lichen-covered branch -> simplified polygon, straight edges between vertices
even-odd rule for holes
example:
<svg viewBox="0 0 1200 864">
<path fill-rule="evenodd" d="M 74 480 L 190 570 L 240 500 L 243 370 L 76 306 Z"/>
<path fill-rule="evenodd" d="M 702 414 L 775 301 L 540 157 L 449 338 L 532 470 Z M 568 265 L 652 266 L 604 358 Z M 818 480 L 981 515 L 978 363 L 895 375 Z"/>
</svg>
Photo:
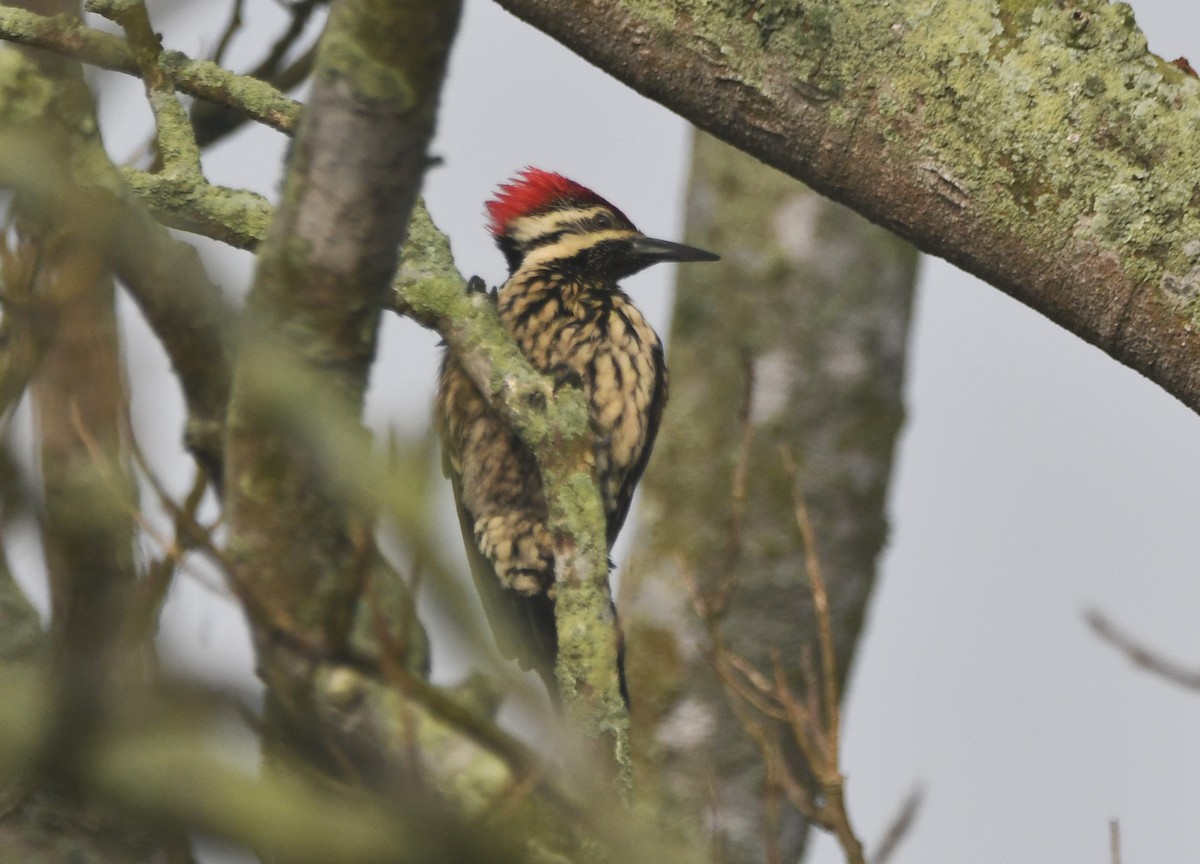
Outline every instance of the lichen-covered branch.
<svg viewBox="0 0 1200 864">
<path fill-rule="evenodd" d="M 707 130 L 1005 291 L 1155 381 L 1194 410 L 1200 410 L 1200 296 L 1200 152 L 1193 132 L 1200 116 L 1200 81 L 1149 52 L 1128 4 L 1094 0 L 1048 3 L 932 0 L 898 3 L 757 4 L 751 14 L 742 0 L 724 0 L 683 5 L 620 0 L 501 0 L 500 5 L 545 31 L 616 77 Z"/>
<path fill-rule="evenodd" d="M 388 727 L 379 731 L 396 753 L 415 755 L 424 782 L 459 805 L 459 810 L 434 806 L 431 799 L 414 796 L 398 808 L 395 798 L 376 797 L 359 790 L 312 782 L 297 765 L 287 772 L 262 772 L 241 766 L 228 750 L 228 697 L 203 691 L 125 686 L 115 708 L 96 721 L 85 747 L 47 750 L 47 732 L 55 727 L 54 706 L 46 669 L 22 656 L 4 655 L 10 662 L 0 667 L 0 775 L 8 784 L 28 775 L 30 754 L 48 753 L 41 769 L 70 784 L 75 793 L 167 825 L 187 825 L 257 850 L 275 860 L 306 862 L 377 862 L 483 860 L 499 844 L 510 860 L 522 860 L 517 846 L 476 823 L 507 790 L 511 777 L 504 763 L 417 704 L 392 693 L 379 696 L 367 692 L 380 685 L 344 667 L 327 670 L 318 683 L 328 705 L 347 725 L 379 723 L 386 715 L 372 716 L 368 708 L 386 700 Z M 0 821 L 0 856 L 7 860 L 33 860 L 35 846 L 18 835 L 14 823 L 29 808 L 36 834 L 45 836 L 47 861 L 74 860 L 64 855 L 66 824 L 48 820 L 49 809 L 39 811 L 21 796 L 4 796 L 5 819 Z M 102 861 L 191 860 L 183 856 L 157 858 L 149 853 L 114 855 L 112 840 L 101 832 L 94 811 L 80 829 L 81 845 L 107 846 L 106 852 L 86 860 Z M 522 822 L 536 817 L 539 808 L 525 805 L 518 817 Z M 145 844 L 144 831 L 130 830 L 131 845 Z"/>
<path fill-rule="evenodd" d="M 293 127 L 301 105 L 266 83 L 231 72 L 209 61 L 193 60 L 178 52 L 165 50 L 158 60 L 180 91 L 200 99 L 233 108 L 268 126 L 284 131 Z M 14 43 L 43 49 L 101 68 L 137 76 L 141 71 L 133 53 L 123 38 L 84 26 L 78 19 L 44 16 L 22 9 L 0 5 L 0 38 Z"/>
<path fill-rule="evenodd" d="M 273 214 L 273 208 L 265 198 L 248 190 L 217 186 L 203 182 L 201 178 L 156 174 L 125 167 L 121 172 L 127 184 L 153 216 L 165 226 L 211 238 L 239 249 L 254 250 L 265 235 Z"/>
<path fill-rule="evenodd" d="M 619 692 L 614 631 L 608 622 L 608 566 L 605 524 L 598 488 L 585 459 L 593 444 L 586 401 L 581 391 L 570 388 L 557 390 L 551 380 L 534 369 L 501 324 L 491 297 L 482 291 L 468 291 L 451 258 L 447 239 L 437 230 L 422 207 L 414 211 L 404 263 L 396 282 L 395 309 L 439 331 L 478 387 L 507 420 L 534 454 L 543 478 L 549 509 L 549 525 L 556 538 L 556 614 L 559 638 L 557 678 L 568 712 L 591 739 L 604 744 L 597 756 L 614 767 L 623 784 L 630 783 L 631 767 L 628 750 L 628 713 Z"/>
<path fill-rule="evenodd" d="M 146 96 L 154 116 L 158 154 L 163 163 L 162 174 L 203 182 L 199 147 L 195 139 L 187 113 L 176 95 L 174 82 L 163 67 L 160 37 L 153 29 L 144 0 L 86 0 L 87 9 L 111 19 L 124 29 L 146 91 Z"/>
</svg>

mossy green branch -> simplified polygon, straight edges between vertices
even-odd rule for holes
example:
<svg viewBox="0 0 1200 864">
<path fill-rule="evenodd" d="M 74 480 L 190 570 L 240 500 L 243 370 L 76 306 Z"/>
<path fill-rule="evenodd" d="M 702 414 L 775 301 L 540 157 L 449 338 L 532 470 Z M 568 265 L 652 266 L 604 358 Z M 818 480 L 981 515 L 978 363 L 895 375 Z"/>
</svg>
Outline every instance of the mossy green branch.
<svg viewBox="0 0 1200 864">
<path fill-rule="evenodd" d="M 145 87 L 147 98 L 154 116 L 158 153 L 163 163 L 163 174 L 202 180 L 200 153 L 187 112 L 176 96 L 174 82 L 161 65 L 162 49 L 159 36 L 152 27 L 144 0 L 87 0 L 85 7 L 118 23 L 124 30 Z"/>
<path fill-rule="evenodd" d="M 124 167 L 121 172 L 129 187 L 161 223 L 169 227 L 208 237 L 239 249 L 254 250 L 266 234 L 274 211 L 267 199 L 247 190 L 212 185 L 195 176 L 180 177 L 176 174 L 157 174 Z"/>
</svg>

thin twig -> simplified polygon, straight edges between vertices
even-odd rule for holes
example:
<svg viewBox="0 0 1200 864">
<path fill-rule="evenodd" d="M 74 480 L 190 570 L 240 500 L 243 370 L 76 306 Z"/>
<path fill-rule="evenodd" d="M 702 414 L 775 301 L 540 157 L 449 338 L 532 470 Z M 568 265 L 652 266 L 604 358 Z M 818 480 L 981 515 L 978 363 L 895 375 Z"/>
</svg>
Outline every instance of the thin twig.
<svg viewBox="0 0 1200 864">
<path fill-rule="evenodd" d="M 708 659 L 725 690 L 730 705 L 748 738 L 757 746 L 766 772 L 765 795 L 780 792 L 808 821 L 835 835 L 849 864 L 866 864 L 863 847 L 852 827 L 845 801 L 845 779 L 840 771 L 839 736 L 840 715 L 837 667 L 828 600 L 812 525 L 796 480 L 796 465 L 787 452 L 782 452 L 784 468 L 792 482 L 795 515 L 805 548 L 805 567 L 816 615 L 821 675 L 814 672 L 813 652 L 805 647 L 799 659 L 803 692 L 800 699 L 792 692 L 779 651 L 771 652 L 772 675 L 768 677 L 729 649 L 721 636 L 718 611 L 722 608 L 711 596 L 700 592 L 687 567 L 681 563 L 682 579 L 709 634 Z M 817 801 L 806 783 L 799 779 L 784 756 L 777 732 L 781 724 L 790 732 L 821 794 Z"/>
<path fill-rule="evenodd" d="M 235 35 L 243 26 L 242 12 L 244 7 L 244 0 L 234 0 L 231 10 L 230 18 L 220 38 L 212 57 L 213 62 L 220 65 L 224 58 L 225 53 Z"/>
<path fill-rule="evenodd" d="M 1135 665 L 1188 689 L 1200 690 L 1200 670 L 1163 657 L 1152 649 L 1139 642 L 1121 630 L 1096 609 L 1086 613 L 1086 621 L 1098 635 L 1121 651 Z"/>
<path fill-rule="evenodd" d="M 306 79 L 314 68 L 316 41 L 289 64 L 281 69 L 280 65 L 302 35 L 316 7 L 323 4 L 325 0 L 303 0 L 289 6 L 290 18 L 288 25 L 270 48 L 267 54 L 246 76 L 269 84 L 281 93 L 285 93 Z M 197 143 L 202 148 L 208 146 L 237 130 L 249 119 L 244 112 L 207 101 L 197 101 L 192 110 L 192 121 Z M 221 62 L 217 57 L 214 62 Z"/>
<path fill-rule="evenodd" d="M 280 65 L 287 54 L 303 34 L 305 28 L 317 6 L 323 4 L 326 0 L 302 0 L 289 6 L 291 19 L 286 29 L 274 42 L 267 55 L 249 74 L 254 78 L 271 81 L 272 85 L 279 86 L 276 78 Z"/>
<path fill-rule="evenodd" d="M 213 539 L 213 533 L 221 523 L 220 517 L 211 525 L 206 526 L 199 522 L 196 513 L 208 480 L 207 472 L 198 467 L 193 485 L 182 506 L 174 500 L 157 474 L 150 466 L 135 436 L 130 431 L 131 450 L 135 463 L 154 491 L 161 506 L 174 521 L 177 538 L 182 538 L 181 546 L 184 550 L 201 552 L 225 573 L 229 572 L 230 564 L 223 550 L 218 547 Z M 206 587 L 215 588 L 206 581 L 197 577 Z"/>
<path fill-rule="evenodd" d="M 787 447 L 782 445 L 780 449 L 785 471 L 791 482 L 795 516 L 802 538 L 805 554 L 805 567 L 810 587 L 818 627 L 819 649 L 822 668 L 825 715 L 825 726 L 830 736 L 830 751 L 836 756 L 839 750 L 840 702 L 836 673 L 836 660 L 827 592 L 821 570 L 814 533 L 807 507 L 799 490 L 796 465 Z"/>
<path fill-rule="evenodd" d="M 725 649 L 722 644 L 723 661 L 721 665 L 739 671 L 742 677 L 732 675 L 718 674 L 722 681 L 728 687 L 732 687 L 741 698 L 745 702 L 764 716 L 780 722 L 786 722 L 787 714 L 773 701 L 774 690 L 771 684 L 745 659 Z M 745 686 L 743 678 L 755 686 L 753 690 Z"/>
<path fill-rule="evenodd" d="M 220 566 L 227 568 L 223 555 L 209 536 L 211 531 L 196 523 L 194 512 L 207 488 L 207 475 L 198 468 L 196 479 L 183 507 L 174 502 L 147 463 L 132 431 L 127 413 L 122 420 L 123 432 L 129 444 L 129 450 L 134 462 L 151 484 L 163 505 L 175 518 L 175 536 L 169 539 L 147 520 L 134 497 L 132 488 L 123 486 L 95 438 L 83 422 L 78 410 L 73 407 L 71 414 L 71 425 L 113 499 L 132 518 L 139 529 L 163 551 L 163 557 L 156 565 L 173 569 L 180 564 L 184 552 L 197 548 L 204 549 Z M 156 575 L 152 566 L 150 575 L 150 599 L 157 595 L 160 602 L 170 581 L 156 588 L 153 583 L 161 574 Z M 189 572 L 194 578 L 218 594 L 226 593 L 221 587 L 210 582 L 194 571 Z M 142 632 L 140 625 L 136 621 L 132 625 L 137 632 Z"/>
<path fill-rule="evenodd" d="M 889 823 L 871 858 L 871 864 L 886 864 L 912 828 L 918 814 L 923 796 L 921 787 L 915 787 L 903 800 L 896 814 Z"/>
</svg>

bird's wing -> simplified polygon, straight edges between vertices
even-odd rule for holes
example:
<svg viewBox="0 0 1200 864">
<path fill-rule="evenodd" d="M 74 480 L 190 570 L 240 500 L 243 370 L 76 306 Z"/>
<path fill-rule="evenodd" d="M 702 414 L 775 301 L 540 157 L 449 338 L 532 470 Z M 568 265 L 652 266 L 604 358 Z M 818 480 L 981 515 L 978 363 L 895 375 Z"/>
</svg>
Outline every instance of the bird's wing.
<svg viewBox="0 0 1200 864">
<path fill-rule="evenodd" d="M 607 542 L 610 550 L 621 529 L 628 514 L 634 492 L 647 466 L 657 435 L 668 396 L 668 378 L 662 345 L 660 341 L 653 348 L 655 384 L 647 414 L 647 434 L 643 447 L 631 469 L 626 476 L 618 491 L 613 512 L 609 514 L 607 522 Z"/>
<path fill-rule="evenodd" d="M 480 551 L 474 531 L 475 518 L 464 501 L 462 482 L 462 457 L 458 445 L 445 420 L 445 411 L 440 411 L 439 431 L 442 442 L 442 471 L 451 482 L 468 562 L 484 611 L 502 657 L 516 660 L 522 669 L 534 669 L 544 681 L 552 696 L 558 694 L 554 669 L 557 655 L 557 632 L 553 601 L 544 593 L 526 595 L 504 587 L 491 561 Z"/>
</svg>

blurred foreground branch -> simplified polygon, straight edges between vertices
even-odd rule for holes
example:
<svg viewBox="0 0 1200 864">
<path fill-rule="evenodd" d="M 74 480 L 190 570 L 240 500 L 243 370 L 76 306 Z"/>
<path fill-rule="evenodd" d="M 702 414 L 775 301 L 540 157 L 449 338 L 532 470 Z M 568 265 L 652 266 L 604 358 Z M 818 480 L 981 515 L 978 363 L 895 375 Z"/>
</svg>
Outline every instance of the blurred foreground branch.
<svg viewBox="0 0 1200 864">
<path fill-rule="evenodd" d="M 486 841 L 449 809 L 433 810 L 430 798 L 412 797 L 402 800 L 375 797 L 349 786 L 317 782 L 297 763 L 288 770 L 260 773 L 251 766 L 237 767 L 222 740 L 228 740 L 230 706 L 222 696 L 192 690 L 148 690 L 126 685 L 97 717 L 87 747 L 46 751 L 46 732 L 55 727 L 55 707 L 46 684 L 46 670 L 34 665 L 7 665 L 0 674 L 0 775 L 10 783 L 33 768 L 111 805 L 120 805 L 163 825 L 189 825 L 254 849 L 274 859 L 303 862 L 377 862 L 447 860 L 487 860 L 500 838 L 490 833 Z M 483 801 L 503 790 L 505 774 L 492 757 L 458 736 L 450 735 L 417 704 L 410 704 L 398 715 L 408 717 L 410 727 L 393 731 L 418 745 L 428 781 L 442 790 L 471 785 Z M 327 680 L 335 703 L 352 711 L 359 693 L 350 673 L 340 673 Z M 30 753 L 45 753 L 48 759 L 33 767 L 27 762 Z M 456 773 L 448 775 L 441 765 L 457 764 Z M 503 853 L 518 860 L 515 848 Z"/>
<path fill-rule="evenodd" d="M 457 6 L 428 0 L 389 4 L 338 0 L 323 36 L 310 112 L 270 88 L 162 48 L 146 5 L 138 0 L 96 0 L 88 7 L 121 24 L 125 40 L 74 21 L 0 6 L 0 38 L 141 77 L 154 117 L 159 162 L 153 171 L 116 170 L 104 152 L 95 123 L 63 122 L 92 99 L 86 88 L 49 88 L 35 61 L 60 59 L 39 51 L 0 52 L 0 184 L 15 190 L 33 220 L 64 231 L 61 249 L 84 255 L 108 305 L 46 303 L 48 328 L 6 291 L 5 327 L 26 324 L 0 380 L 5 409 L 16 402 L 32 375 L 72 386 L 55 408 L 53 428 L 71 436 L 72 452 L 45 449 L 46 490 L 54 491 L 58 471 L 94 478 L 100 494 L 64 494 L 84 516 L 110 518 L 112 531 L 79 547 L 96 555 L 119 546 L 127 592 L 64 628 L 85 647 L 150 645 L 163 597 L 189 549 L 198 549 L 225 571 L 253 626 L 260 672 L 268 687 L 263 738 L 267 769 L 260 781 L 230 770 L 203 740 L 203 723 L 176 725 L 174 697 L 109 674 L 108 651 L 96 650 L 85 710 L 43 740 L 31 729 L 66 703 L 20 697 L 0 719 L 0 769 L 21 781 L 48 778 L 175 831 L 182 825 L 220 834 L 293 861 L 414 856 L 478 861 L 484 854 L 455 826 L 463 814 L 549 860 L 591 860 L 601 846 L 622 858 L 655 845 L 637 834 L 607 837 L 610 816 L 622 811 L 616 791 L 629 785 L 628 715 L 616 687 L 614 633 L 604 622 L 607 606 L 604 522 L 588 459 L 593 448 L 584 398 L 571 388 L 558 391 L 516 349 L 486 295 L 467 290 L 444 241 L 416 201 Z M 438 331 L 534 451 L 545 480 L 559 555 L 560 679 L 569 717 L 585 739 L 584 755 L 568 752 L 572 783 L 477 709 L 496 699 L 473 691 L 452 695 L 426 682 L 428 655 L 410 597 L 393 563 L 374 545 L 379 509 L 417 526 L 414 477 L 379 468 L 360 418 L 381 310 L 390 307 Z M 145 463 L 142 470 L 174 523 L 175 537 L 163 537 L 137 504 L 111 312 L 111 271 L 121 279 L 166 349 L 186 396 L 189 444 L 201 465 L 185 501 L 175 502 Z M 281 204 L 208 183 L 177 91 L 212 100 L 280 130 L 297 132 Z M 244 315 L 230 308 L 191 250 L 162 226 L 183 227 L 241 248 L 259 248 L 259 269 Z M 310 819 L 315 842 L 277 812 L 295 807 L 301 818 L 323 796 L 335 816 L 365 801 L 342 852 L 330 819 Z M 75 351 L 64 365 L 54 325 L 109 340 L 104 352 Z M 218 535 L 198 523 L 206 477 L 213 481 L 227 515 Z M 423 526 L 414 532 L 424 565 L 442 575 L 441 551 Z M 405 833 L 425 819 L 450 840 L 422 845 Z M 162 554 L 148 563 L 133 553 L 141 532 L 155 540 Z M 378 834 L 378 807 L 406 811 L 389 833 Z M 44 279 L 54 270 L 49 243 L 31 272 Z M 92 397 L 112 414 L 100 422 L 79 404 Z M 405 246 L 405 268 L 389 288 L 399 246 Z M 124 713 L 126 706 L 151 712 L 136 721 Z M 104 631 L 97 642 L 84 623 Z"/>
<path fill-rule="evenodd" d="M 28 215 L 35 211 L 41 224 L 72 226 L 69 242 L 89 246 L 119 276 L 161 341 L 180 380 L 188 408 L 187 440 L 198 460 L 216 477 L 220 466 L 225 413 L 231 373 L 233 315 L 219 288 L 208 279 L 194 249 L 171 236 L 129 191 L 105 153 L 94 124 L 79 126 L 65 121 L 81 105 L 91 104 L 83 84 L 45 88 L 36 67 L 18 52 L 0 51 L 0 183 L 22 195 Z"/>
</svg>

